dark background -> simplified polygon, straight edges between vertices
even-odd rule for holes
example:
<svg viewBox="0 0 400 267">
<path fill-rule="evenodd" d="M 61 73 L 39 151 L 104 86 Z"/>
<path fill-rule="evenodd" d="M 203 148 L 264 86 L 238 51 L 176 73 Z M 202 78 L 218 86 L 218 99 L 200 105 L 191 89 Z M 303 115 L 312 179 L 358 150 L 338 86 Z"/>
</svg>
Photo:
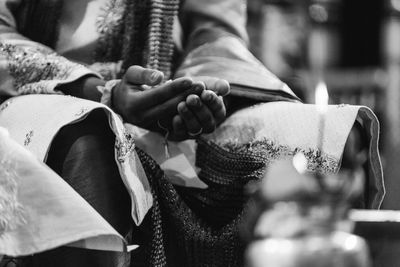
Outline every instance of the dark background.
<svg viewBox="0 0 400 267">
<path fill-rule="evenodd" d="M 384 0 L 343 0 L 343 22 L 341 26 L 342 44 L 342 53 L 341 58 L 342 66 L 347 67 L 357 67 L 381 65 L 381 31 L 384 14 Z"/>
</svg>

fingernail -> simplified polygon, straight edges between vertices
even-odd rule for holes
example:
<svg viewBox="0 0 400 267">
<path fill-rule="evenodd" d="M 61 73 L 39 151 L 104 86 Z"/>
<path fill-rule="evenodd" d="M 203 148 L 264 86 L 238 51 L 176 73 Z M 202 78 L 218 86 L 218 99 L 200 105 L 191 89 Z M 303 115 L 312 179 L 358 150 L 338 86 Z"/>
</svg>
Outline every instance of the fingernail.
<svg viewBox="0 0 400 267">
<path fill-rule="evenodd" d="M 204 90 L 204 89 L 203 85 L 199 84 L 200 85 L 196 85 L 195 89 L 196 91 L 200 91 Z"/>
<path fill-rule="evenodd" d="M 204 101 L 210 101 L 212 99 L 212 95 L 208 92 L 210 91 L 204 91 L 203 93 L 203 97 Z"/>
<path fill-rule="evenodd" d="M 183 82 L 183 86 L 190 86 L 192 83 L 192 81 L 190 80 L 184 80 Z"/>
<path fill-rule="evenodd" d="M 201 102 L 199 98 L 197 97 L 193 97 L 191 100 L 194 106 L 199 107 L 201 104 Z"/>
<path fill-rule="evenodd" d="M 157 81 L 159 79 L 159 75 L 161 75 L 157 72 L 153 72 L 150 77 L 150 80 L 153 82 Z"/>
<path fill-rule="evenodd" d="M 185 102 L 181 102 L 177 105 L 177 109 L 178 113 L 182 113 L 186 111 L 186 109 L 185 111 L 186 107 Z"/>
</svg>

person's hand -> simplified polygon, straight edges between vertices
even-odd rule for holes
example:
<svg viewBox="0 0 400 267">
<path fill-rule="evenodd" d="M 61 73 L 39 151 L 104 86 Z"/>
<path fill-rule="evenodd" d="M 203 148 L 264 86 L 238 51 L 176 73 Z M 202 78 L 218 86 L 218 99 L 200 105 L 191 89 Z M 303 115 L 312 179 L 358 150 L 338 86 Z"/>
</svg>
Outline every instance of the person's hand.
<svg viewBox="0 0 400 267">
<path fill-rule="evenodd" d="M 200 95 L 190 94 L 185 100 L 178 104 L 178 115 L 174 116 L 172 123 L 173 130 L 170 139 L 177 140 L 182 140 L 190 138 L 196 138 L 203 133 L 210 133 L 214 131 L 217 125 L 219 125 L 225 118 L 226 114 L 226 110 L 223 99 L 223 96 L 229 94 L 230 88 L 229 83 L 224 80 L 212 77 L 198 77 L 193 79 L 201 82 L 205 89 Z"/>
<path fill-rule="evenodd" d="M 139 66 L 132 66 L 126 72 L 122 80 L 114 89 L 112 93 L 112 97 L 113 109 L 122 116 L 125 121 L 146 129 L 162 131 L 158 126 L 158 122 L 163 121 L 172 121 L 173 116 L 177 114 L 177 107 L 180 102 L 185 101 L 187 96 L 192 94 L 197 95 L 201 95 L 205 87 L 200 83 L 194 83 L 191 78 L 180 78 L 173 81 L 162 84 L 163 74 L 159 71 L 143 68 Z"/>
<path fill-rule="evenodd" d="M 229 94 L 230 92 L 230 84 L 226 80 L 214 77 L 206 76 L 198 76 L 196 77 L 192 77 L 195 83 L 196 82 L 201 82 L 205 85 L 207 90 L 214 92 L 216 95 L 221 96 L 225 96 Z"/>
</svg>

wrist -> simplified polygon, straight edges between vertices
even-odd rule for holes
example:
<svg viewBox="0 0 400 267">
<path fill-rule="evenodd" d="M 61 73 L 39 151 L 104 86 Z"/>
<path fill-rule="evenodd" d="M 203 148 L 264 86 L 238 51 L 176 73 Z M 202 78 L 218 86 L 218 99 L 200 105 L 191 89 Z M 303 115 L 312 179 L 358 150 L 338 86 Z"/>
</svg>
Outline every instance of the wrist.
<svg viewBox="0 0 400 267">
<path fill-rule="evenodd" d="M 73 96 L 94 101 L 100 102 L 102 95 L 97 89 L 97 86 L 105 85 L 105 81 L 97 77 L 93 76 L 84 76 L 77 80 L 67 84 L 59 85 L 58 90 L 62 91 L 64 94 Z"/>
<path fill-rule="evenodd" d="M 101 94 L 100 102 L 105 105 L 111 108 L 113 108 L 113 93 L 114 89 L 120 82 L 120 80 L 109 80 L 111 81 L 107 81 L 104 85 L 101 85 L 97 86 L 97 89 Z"/>
</svg>

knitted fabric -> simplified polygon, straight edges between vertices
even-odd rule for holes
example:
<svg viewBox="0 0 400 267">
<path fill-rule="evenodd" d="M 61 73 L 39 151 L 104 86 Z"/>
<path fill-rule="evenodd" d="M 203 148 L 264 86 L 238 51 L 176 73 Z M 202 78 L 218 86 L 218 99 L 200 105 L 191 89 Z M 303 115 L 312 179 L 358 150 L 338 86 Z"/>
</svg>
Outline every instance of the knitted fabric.
<svg viewBox="0 0 400 267">
<path fill-rule="evenodd" d="M 116 62 L 123 59 L 121 74 L 131 65 L 141 65 L 149 68 L 161 70 L 164 74 L 167 80 L 171 74 L 171 65 L 174 49 L 172 33 L 174 20 L 178 14 L 179 6 L 179 0 L 110 0 L 107 4 L 107 8 L 111 10 L 120 8 L 124 8 L 122 17 L 115 27 L 111 28 L 99 29 L 100 34 L 99 43 L 93 60 L 103 62 Z M 15 11 L 18 22 L 18 31 L 29 38 L 33 40 L 54 48 L 58 37 L 58 30 L 59 20 L 64 0 L 23 0 L 19 8 Z"/>
<path fill-rule="evenodd" d="M 124 59 L 123 70 L 133 64 L 137 64 L 141 65 L 164 72 L 166 78 L 169 78 L 171 70 L 171 64 L 174 47 L 172 33 L 174 20 L 178 13 L 179 4 L 179 0 L 137 0 L 133 1 L 127 1 L 126 9 L 126 13 L 124 21 L 124 36 L 126 40 L 125 44 L 122 48 L 122 58 Z M 116 45 L 110 44 L 112 49 L 120 49 Z"/>
<path fill-rule="evenodd" d="M 290 149 L 284 146 L 266 141 L 253 144 L 234 145 L 222 147 L 212 142 L 199 138 L 196 153 L 196 166 L 200 168 L 199 178 L 209 186 L 206 190 L 202 189 L 174 186 L 168 182 L 159 166 L 143 152 L 138 150 L 139 156 L 151 184 L 154 198 L 154 206 L 143 224 L 133 236 L 148 232 L 147 236 L 141 239 L 140 245 L 146 247 L 146 266 L 243 266 L 243 255 L 246 240 L 242 240 L 240 236 L 248 234 L 244 221 L 249 215 L 247 207 L 249 198 L 245 191 L 246 185 L 250 182 L 257 182 L 264 177 L 266 167 L 276 160 L 292 156 L 301 149 Z M 326 155 L 310 150 L 304 152 L 308 159 L 312 170 L 327 173 L 334 172 L 337 167 L 337 162 L 332 160 Z"/>
<path fill-rule="evenodd" d="M 157 164 L 143 152 L 138 149 L 138 154 L 151 183 L 154 199 L 154 205 L 150 213 L 142 225 L 137 230 L 138 234 L 149 233 L 140 242 L 140 246 L 146 251 L 145 266 L 243 266 L 244 242 L 240 240 L 239 229 L 243 219 L 244 209 L 248 198 L 244 192 L 244 187 L 249 181 L 262 179 L 266 161 L 259 154 L 243 153 L 232 153 L 222 149 L 211 143 L 199 140 L 197 153 L 198 165 L 202 170 L 199 175 L 202 180 L 208 184 L 209 188 L 205 190 L 181 187 L 175 187 L 167 181 L 164 174 Z"/>
</svg>

